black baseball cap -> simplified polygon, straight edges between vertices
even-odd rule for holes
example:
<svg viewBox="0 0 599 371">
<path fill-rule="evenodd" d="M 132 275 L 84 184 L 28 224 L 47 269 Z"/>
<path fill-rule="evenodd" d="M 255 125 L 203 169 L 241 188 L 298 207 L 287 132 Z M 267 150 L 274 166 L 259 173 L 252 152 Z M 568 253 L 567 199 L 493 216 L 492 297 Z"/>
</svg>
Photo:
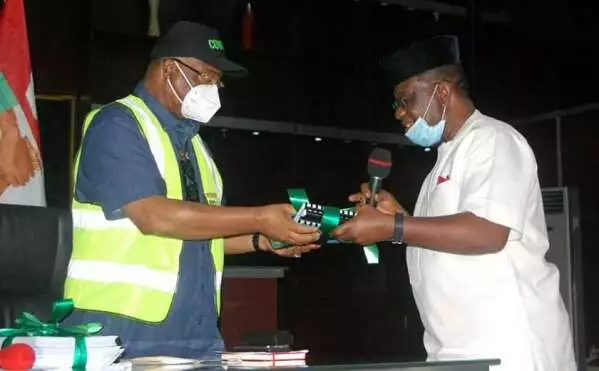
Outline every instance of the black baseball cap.
<svg viewBox="0 0 599 371">
<path fill-rule="evenodd" d="M 221 71 L 226 75 L 234 77 L 244 77 L 247 73 L 247 69 L 227 59 L 224 52 L 224 46 L 219 36 L 218 31 L 205 25 L 199 23 L 187 21 L 181 21 L 176 23 L 164 34 L 160 38 L 156 43 L 151 53 L 151 60 L 168 57 L 191 57 L 213 66 Z"/>
<path fill-rule="evenodd" d="M 381 61 L 381 66 L 389 80 L 394 85 L 398 84 L 412 77 L 445 65 L 460 65 L 460 59 L 458 37 L 451 35 L 440 35 L 413 43 L 385 57 Z"/>
</svg>

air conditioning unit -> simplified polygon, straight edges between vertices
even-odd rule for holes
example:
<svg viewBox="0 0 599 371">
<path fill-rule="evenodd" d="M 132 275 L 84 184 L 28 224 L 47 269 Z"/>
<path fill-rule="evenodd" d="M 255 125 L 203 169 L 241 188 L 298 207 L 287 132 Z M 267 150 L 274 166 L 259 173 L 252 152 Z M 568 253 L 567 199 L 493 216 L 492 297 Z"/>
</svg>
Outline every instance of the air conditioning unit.
<svg viewBox="0 0 599 371">
<path fill-rule="evenodd" d="M 574 339 L 574 348 L 578 364 L 579 370 L 586 370 L 585 365 L 586 356 L 585 341 L 582 272 L 580 217 L 578 190 L 568 187 L 561 187 L 557 188 L 542 188 L 542 194 L 550 247 L 545 258 L 558 267 L 560 274 L 560 292 L 570 317 L 570 321 Z"/>
</svg>

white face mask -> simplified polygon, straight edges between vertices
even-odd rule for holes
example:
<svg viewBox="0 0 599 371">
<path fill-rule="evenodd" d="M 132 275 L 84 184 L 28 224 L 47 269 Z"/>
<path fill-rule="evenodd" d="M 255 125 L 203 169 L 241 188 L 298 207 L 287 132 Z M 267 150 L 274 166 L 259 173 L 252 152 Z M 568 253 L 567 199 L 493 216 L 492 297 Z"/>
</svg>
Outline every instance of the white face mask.
<svg viewBox="0 0 599 371">
<path fill-rule="evenodd" d="M 182 100 L 175 90 L 169 78 L 167 81 L 171 89 L 181 104 L 181 112 L 183 117 L 203 123 L 207 123 L 215 114 L 220 108 L 220 102 L 218 88 L 216 84 L 206 85 L 200 85 L 192 86 L 186 75 L 183 72 L 179 64 L 175 61 L 177 67 L 188 85 L 191 88 Z"/>
</svg>

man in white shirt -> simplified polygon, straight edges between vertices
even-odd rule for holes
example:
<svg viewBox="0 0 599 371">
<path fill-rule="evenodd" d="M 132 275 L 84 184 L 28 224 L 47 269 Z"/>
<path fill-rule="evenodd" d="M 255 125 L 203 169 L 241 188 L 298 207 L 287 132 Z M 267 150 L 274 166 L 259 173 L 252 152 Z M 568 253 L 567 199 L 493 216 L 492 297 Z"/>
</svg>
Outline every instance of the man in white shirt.
<svg viewBox="0 0 599 371">
<path fill-rule="evenodd" d="M 409 215 L 389 193 L 382 191 L 377 195 L 378 207 L 363 205 L 355 218 L 332 232 L 339 239 L 364 244 L 391 239 L 408 244 L 407 259 L 410 282 L 425 330 L 424 343 L 430 359 L 481 358 L 500 358 L 500 371 L 570 371 L 576 369 L 569 319 L 559 292 L 559 272 L 543 258 L 549 246 L 535 157 L 525 138 L 508 124 L 487 116 L 476 110 L 468 94 L 466 81 L 460 65 L 457 38 L 450 36 L 440 36 L 413 44 L 387 57 L 382 65 L 393 80 L 396 103 L 395 118 L 401 121 L 410 140 L 421 147 L 438 147 L 437 162 L 422 185 L 413 216 Z M 362 185 L 362 193 L 350 196 L 350 200 L 360 202 L 370 197 L 367 185 Z"/>
</svg>

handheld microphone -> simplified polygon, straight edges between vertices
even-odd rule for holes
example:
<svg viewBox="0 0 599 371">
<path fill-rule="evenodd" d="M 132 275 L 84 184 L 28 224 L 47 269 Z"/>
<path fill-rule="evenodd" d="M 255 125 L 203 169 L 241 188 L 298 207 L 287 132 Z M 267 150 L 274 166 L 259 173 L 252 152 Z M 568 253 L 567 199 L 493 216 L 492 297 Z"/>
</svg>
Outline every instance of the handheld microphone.
<svg viewBox="0 0 599 371">
<path fill-rule="evenodd" d="M 369 185 L 369 189 L 371 196 L 368 202 L 371 206 L 376 206 L 376 195 L 380 190 L 382 186 L 382 182 L 390 173 L 392 162 L 391 154 L 389 150 L 376 147 L 371 153 L 368 159 L 368 173 L 370 177 Z"/>
<path fill-rule="evenodd" d="M 17 343 L 8 346 L 0 351 L 0 369 L 9 370 L 24 370 L 33 368 L 35 361 L 35 353 L 32 347 L 27 344 L 21 343 Z"/>
</svg>

